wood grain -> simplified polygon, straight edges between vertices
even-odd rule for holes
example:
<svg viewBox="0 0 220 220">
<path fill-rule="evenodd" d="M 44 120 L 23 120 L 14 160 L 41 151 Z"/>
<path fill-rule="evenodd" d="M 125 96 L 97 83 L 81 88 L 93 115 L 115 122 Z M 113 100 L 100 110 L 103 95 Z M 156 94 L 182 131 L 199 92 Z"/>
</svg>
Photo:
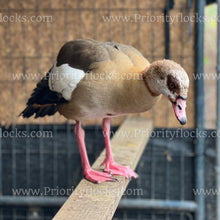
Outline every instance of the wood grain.
<svg viewBox="0 0 220 220">
<path fill-rule="evenodd" d="M 91 220 L 112 219 L 112 215 L 113 216 L 121 198 L 129 182 L 125 177 L 117 176 L 118 182 L 107 182 L 100 184 L 94 184 L 84 179 L 82 180 L 61 208 L 53 219 L 56 220 L 72 220 L 76 219 Z M 114 155 L 115 161 L 120 164 L 135 169 L 144 149 L 149 138 L 153 128 L 153 124 L 152 120 L 139 117 L 137 118 L 130 117 L 125 120 L 115 134 L 111 141 L 112 148 Z M 105 152 L 104 150 L 95 162 L 92 167 L 96 170 L 100 170 L 100 163 L 104 160 Z"/>
</svg>

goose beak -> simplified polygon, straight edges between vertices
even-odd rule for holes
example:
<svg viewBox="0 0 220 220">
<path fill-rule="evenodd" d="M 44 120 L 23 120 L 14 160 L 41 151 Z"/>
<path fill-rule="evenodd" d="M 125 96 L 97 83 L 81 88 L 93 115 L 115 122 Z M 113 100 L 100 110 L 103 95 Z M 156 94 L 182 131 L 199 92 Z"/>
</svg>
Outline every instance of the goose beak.
<svg viewBox="0 0 220 220">
<path fill-rule="evenodd" d="M 186 110 L 185 112 L 186 106 L 186 99 L 181 97 L 178 97 L 175 102 L 172 102 L 173 110 L 174 108 L 174 112 L 176 116 L 176 117 L 180 123 L 182 125 L 186 124 L 187 120 L 186 115 Z"/>
</svg>

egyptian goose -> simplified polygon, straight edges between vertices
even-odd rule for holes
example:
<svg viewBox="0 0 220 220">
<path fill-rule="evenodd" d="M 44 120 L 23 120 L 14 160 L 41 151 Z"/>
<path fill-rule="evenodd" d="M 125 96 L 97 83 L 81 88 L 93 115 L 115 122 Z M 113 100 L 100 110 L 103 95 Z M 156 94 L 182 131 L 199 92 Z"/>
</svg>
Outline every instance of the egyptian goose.
<svg viewBox="0 0 220 220">
<path fill-rule="evenodd" d="M 159 60 L 150 64 L 146 58 L 137 50 L 131 46 L 126 45 L 113 42 L 100 42 L 93 40 L 78 39 L 73 41 L 67 42 L 61 49 L 57 57 L 56 62 L 43 79 L 37 85 L 27 103 L 27 106 L 21 114 L 25 119 L 35 114 L 35 118 L 42 117 L 55 114 L 57 111 L 62 115 L 68 119 L 72 119 L 76 121 L 74 131 L 77 141 L 81 158 L 83 171 L 85 178 L 93 182 L 98 183 L 108 181 L 115 181 L 111 174 L 135 178 L 139 175 L 127 167 L 120 166 L 114 162 L 110 144 L 110 118 L 121 115 L 144 112 L 150 109 L 160 98 L 161 94 L 165 95 L 171 102 L 178 121 L 182 124 L 186 124 L 186 115 L 185 110 L 186 106 L 187 92 L 189 85 L 189 80 L 187 74 L 181 66 L 173 61 L 169 60 Z M 106 151 L 106 157 L 102 164 L 105 165 L 105 173 L 92 170 L 88 158 L 84 141 L 85 133 L 81 126 L 81 120 L 102 118 L 103 122 L 102 126 Z"/>
</svg>

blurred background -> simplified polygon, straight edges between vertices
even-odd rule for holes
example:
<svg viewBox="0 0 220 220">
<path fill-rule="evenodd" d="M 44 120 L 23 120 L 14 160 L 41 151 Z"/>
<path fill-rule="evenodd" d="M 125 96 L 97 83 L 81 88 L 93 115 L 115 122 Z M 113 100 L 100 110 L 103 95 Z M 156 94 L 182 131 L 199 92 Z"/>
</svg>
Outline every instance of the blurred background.
<svg viewBox="0 0 220 220">
<path fill-rule="evenodd" d="M 207 0 L 205 7 L 205 17 L 209 18 L 204 22 L 205 32 L 198 32 L 197 25 L 194 18 L 199 15 L 199 1 L 185 0 L 90 0 L 26 0 L 22 1 L 10 0 L 0 0 L 0 103 L 0 219 L 51 219 L 59 209 L 67 197 L 66 189 L 74 189 L 82 177 L 80 158 L 77 145 L 73 133 L 73 121 L 69 121 L 57 114 L 53 117 L 46 117 L 42 119 L 24 119 L 18 116 L 25 106 L 27 100 L 36 84 L 53 65 L 60 48 L 67 41 L 79 38 L 90 38 L 102 41 L 113 41 L 132 45 L 136 48 L 151 62 L 155 60 L 166 58 L 171 59 L 181 64 L 188 74 L 190 81 L 190 86 L 187 105 L 187 112 L 188 124 L 181 128 L 174 115 L 170 104 L 164 96 L 151 111 L 139 115 L 153 120 L 157 137 L 151 137 L 136 171 L 140 174 L 139 180 L 132 180 L 127 189 L 143 189 L 143 195 L 125 194 L 123 199 L 155 199 L 165 201 L 173 201 L 174 207 L 166 207 L 142 208 L 136 210 L 119 206 L 113 219 L 198 219 L 216 219 L 216 193 L 207 194 L 196 191 L 199 181 L 204 182 L 204 189 L 216 189 L 216 138 L 213 134 L 216 130 L 216 88 L 217 20 L 217 4 Z M 95 160 L 104 147 L 100 125 L 101 120 L 90 120 L 84 122 L 87 147 L 91 163 Z M 196 105 L 199 96 L 195 89 L 198 78 L 194 77 L 204 73 L 196 71 L 204 65 L 205 93 L 203 106 L 206 120 L 202 125 L 198 125 Z M 203 139 L 202 164 L 199 168 L 204 175 L 198 178 L 198 157 L 197 150 L 200 137 L 190 135 L 198 129 L 203 129 L 208 133 Z M 124 117 L 112 118 L 112 129 L 114 132 L 123 121 Z M 58 194 L 45 193 L 45 189 L 58 189 Z M 175 137 L 163 135 L 165 131 L 176 133 Z M 176 202 L 186 201 L 185 206 L 175 207 Z M 198 53 L 204 53 L 204 59 L 197 61 Z M 203 207 L 198 201 L 198 197 L 204 201 Z M 202 42 L 198 50 L 197 42 Z M 64 189 L 65 193 L 60 193 L 59 189 Z M 201 208 L 203 213 L 198 214 Z M 203 49 L 203 36 L 205 40 Z M 183 132 L 181 137 L 178 132 Z"/>
<path fill-rule="evenodd" d="M 22 118 L 17 117 L 19 113 L 23 110 L 24 104 L 39 78 L 44 75 L 51 68 L 62 45 L 67 41 L 79 38 L 90 38 L 102 41 L 114 41 L 132 45 L 142 52 L 143 55 L 151 62 L 165 57 L 165 47 L 169 46 L 169 57 L 184 66 L 191 80 L 191 84 L 189 93 L 189 97 L 192 101 L 188 103 L 187 110 L 189 113 L 188 127 L 194 127 L 194 101 L 193 91 L 194 53 L 193 49 L 194 37 L 194 24 L 189 22 L 181 22 L 181 16 L 186 16 L 193 13 L 193 6 L 188 7 L 186 1 L 176 1 L 169 13 L 175 20 L 169 29 L 170 39 L 167 46 L 166 46 L 165 31 L 164 12 L 166 5 L 166 1 L 74 1 L 22 1 L 24 2 L 10 0 L 1 2 L 2 14 L 3 19 L 5 14 L 15 17 L 15 22 L 1 22 L 1 64 L 2 68 L 1 75 L 2 97 L 1 120 L 2 124 L 11 124 L 25 123 Z M 146 117 L 154 118 L 155 126 L 170 127 L 174 127 L 179 126 L 173 113 L 172 107 L 164 97 L 158 105 L 163 106 L 163 108 L 154 107 L 155 109 L 145 114 Z M 58 115 L 54 118 L 48 117 L 44 119 L 43 123 L 65 123 L 66 120 Z M 16 17 L 25 16 L 25 22 L 17 21 Z M 113 119 L 113 124 L 119 124 L 123 119 Z M 39 120 L 30 119 L 26 123 L 39 123 Z M 34 21 L 30 21 L 32 17 Z M 92 121 L 92 124 L 97 123 Z"/>
<path fill-rule="evenodd" d="M 205 10 L 205 14 L 209 20 L 208 22 L 205 22 L 204 43 L 204 66 L 205 74 L 210 77 L 205 78 L 206 94 L 206 128 L 216 128 L 216 84 L 217 86 L 215 77 L 211 77 L 211 74 L 215 76 L 216 68 L 216 63 L 217 51 L 216 47 L 217 43 L 217 22 L 215 18 L 216 16 L 217 18 L 217 4 L 211 4 L 208 6 L 206 6 Z M 212 114 L 209 113 L 212 112 Z"/>
</svg>

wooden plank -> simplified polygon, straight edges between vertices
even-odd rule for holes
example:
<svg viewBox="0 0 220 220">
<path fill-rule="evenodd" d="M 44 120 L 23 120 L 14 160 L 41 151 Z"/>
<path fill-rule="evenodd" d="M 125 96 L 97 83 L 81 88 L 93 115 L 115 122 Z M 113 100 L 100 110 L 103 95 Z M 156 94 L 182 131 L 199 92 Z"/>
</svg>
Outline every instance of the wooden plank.
<svg viewBox="0 0 220 220">
<path fill-rule="evenodd" d="M 56 220 L 69 220 L 80 219 L 87 220 L 112 219 L 112 215 L 113 216 L 121 198 L 129 182 L 129 180 L 124 177 L 116 176 L 119 181 L 117 182 L 107 182 L 99 184 L 95 184 L 83 179 L 81 181 L 74 191 L 67 200 L 61 208 L 53 219 Z M 133 169 L 135 169 L 144 149 L 149 138 L 153 128 L 153 124 L 152 120 L 147 119 L 143 118 L 134 118 L 128 117 L 123 123 L 112 138 L 111 143 L 115 161 L 121 165 L 128 166 Z M 96 170 L 101 170 L 100 164 L 104 160 L 105 154 L 105 149 L 95 162 L 92 167 Z"/>
</svg>

